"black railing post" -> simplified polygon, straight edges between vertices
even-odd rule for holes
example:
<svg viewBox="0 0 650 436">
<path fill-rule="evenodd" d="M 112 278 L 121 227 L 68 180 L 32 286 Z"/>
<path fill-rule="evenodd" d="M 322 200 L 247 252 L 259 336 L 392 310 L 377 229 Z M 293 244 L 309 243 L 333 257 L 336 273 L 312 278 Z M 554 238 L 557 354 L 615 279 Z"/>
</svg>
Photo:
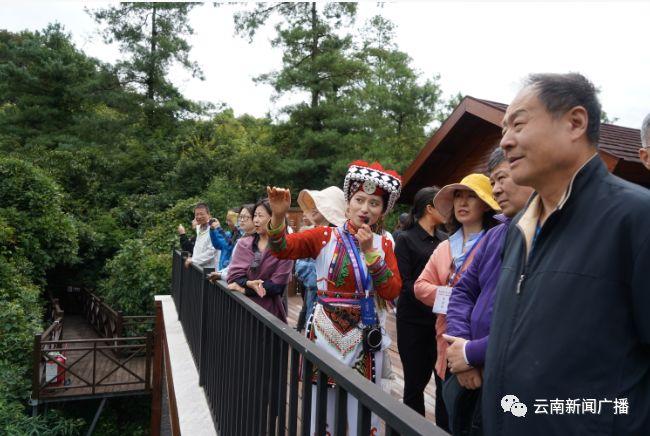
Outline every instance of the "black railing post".
<svg viewBox="0 0 650 436">
<path fill-rule="evenodd" d="M 361 435 L 370 434 L 371 426 L 371 413 L 369 409 L 360 401 L 358 401 L 357 414 L 357 434 Z"/>
<path fill-rule="evenodd" d="M 199 349 L 197 359 L 197 365 L 199 373 L 199 386 L 204 386 L 206 373 L 204 367 L 206 366 L 203 361 L 203 351 L 205 347 L 206 333 L 207 328 L 206 323 L 208 307 L 207 301 L 209 288 L 209 282 L 206 277 L 208 275 L 216 269 L 213 268 L 203 268 L 201 276 L 201 291 L 200 295 L 201 299 L 200 322 L 200 336 Z"/>
<path fill-rule="evenodd" d="M 368 434 L 374 414 L 384 421 L 387 434 L 443 436 L 447 434 L 361 376 L 317 345 L 283 323 L 255 302 L 240 293 L 228 290 L 223 282 L 211 285 L 204 276 L 211 270 L 202 270 L 194 266 L 186 270 L 179 252 L 174 252 L 174 259 L 178 262 L 173 270 L 174 290 L 182 306 L 178 305 L 180 321 L 199 373 L 199 382 L 205 393 L 217 431 L 221 434 L 264 435 L 282 434 L 311 436 L 313 423 L 315 434 L 344 435 L 350 433 Z M 348 412 L 356 414 L 356 423 L 350 428 Z M 327 387 L 330 379 L 335 383 L 335 389 Z M 330 395 L 334 395 L 334 404 L 327 400 Z M 318 370 L 314 386 L 314 369 Z"/>
<path fill-rule="evenodd" d="M 347 392 L 340 386 L 336 386 L 335 401 L 334 432 L 333 434 L 337 436 L 342 436 L 346 435 L 347 421 Z"/>
<path fill-rule="evenodd" d="M 302 427 L 301 436 L 310 436 L 311 430 L 310 431 L 311 416 L 312 388 L 313 363 L 307 359 L 303 359 L 303 370 L 302 375 L 303 379 L 302 404 Z"/>
<path fill-rule="evenodd" d="M 317 381 L 316 405 L 315 427 L 317 435 L 326 435 L 327 412 L 328 376 L 323 371 L 319 371 Z"/>
</svg>

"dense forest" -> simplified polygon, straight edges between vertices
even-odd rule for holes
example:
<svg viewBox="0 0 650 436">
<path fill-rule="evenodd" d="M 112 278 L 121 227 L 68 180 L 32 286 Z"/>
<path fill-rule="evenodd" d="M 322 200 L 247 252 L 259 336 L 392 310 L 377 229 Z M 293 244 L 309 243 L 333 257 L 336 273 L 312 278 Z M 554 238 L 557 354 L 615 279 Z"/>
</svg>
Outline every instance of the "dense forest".
<svg viewBox="0 0 650 436">
<path fill-rule="evenodd" d="M 272 86 L 277 95 L 305 95 L 305 101 L 284 107 L 279 118 L 236 115 L 229 107 L 186 99 L 170 79 L 170 66 L 179 64 L 197 78 L 202 78 L 200 59 L 193 60 L 188 36 L 193 32 L 188 15 L 193 8 L 214 6 L 188 3 L 125 3 L 105 9 L 90 11 L 105 42 L 119 45 L 122 56 L 114 65 L 90 57 L 76 47 L 66 29 L 55 23 L 40 31 L 0 32 L 0 434 L 77 434 L 86 430 L 92 407 L 59 408 L 38 417 L 29 417 L 30 363 L 33 334 L 43 329 L 46 290 L 71 283 L 90 287 L 127 315 L 151 313 L 154 295 L 169 293 L 171 249 L 177 244 L 176 225 L 191 221 L 193 204 L 204 200 L 220 218 L 228 208 L 259 199 L 267 184 L 316 189 L 340 182 L 347 164 L 354 159 L 376 160 L 401 171 L 410 163 L 438 121 L 444 118 L 460 97 L 443 102 L 437 77 L 424 77 L 412 67 L 410 57 L 396 46 L 394 25 L 381 15 L 358 24 L 356 3 L 293 3 L 223 6 L 243 9 L 233 15 L 237 35 L 253 42 L 263 25 L 274 28 L 273 49 L 282 51 L 282 68 L 254 79 Z M 147 402 L 114 403 L 109 403 L 96 434 L 147 434 Z"/>
</svg>

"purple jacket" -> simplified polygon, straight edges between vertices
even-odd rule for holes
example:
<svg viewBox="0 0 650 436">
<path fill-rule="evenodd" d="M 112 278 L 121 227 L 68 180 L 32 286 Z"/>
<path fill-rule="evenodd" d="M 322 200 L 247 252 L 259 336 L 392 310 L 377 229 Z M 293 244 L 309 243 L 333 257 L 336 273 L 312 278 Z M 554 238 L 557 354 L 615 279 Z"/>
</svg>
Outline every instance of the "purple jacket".
<svg viewBox="0 0 650 436">
<path fill-rule="evenodd" d="M 447 335 L 461 337 L 469 340 L 465 347 L 466 358 L 473 367 L 484 365 L 493 306 L 495 299 L 495 289 L 499 276 L 501 265 L 501 253 L 504 243 L 510 219 L 501 214 L 494 217 L 502 223 L 491 229 L 487 232 L 482 243 L 477 249 L 474 259 L 452 291 L 447 312 Z"/>
</svg>

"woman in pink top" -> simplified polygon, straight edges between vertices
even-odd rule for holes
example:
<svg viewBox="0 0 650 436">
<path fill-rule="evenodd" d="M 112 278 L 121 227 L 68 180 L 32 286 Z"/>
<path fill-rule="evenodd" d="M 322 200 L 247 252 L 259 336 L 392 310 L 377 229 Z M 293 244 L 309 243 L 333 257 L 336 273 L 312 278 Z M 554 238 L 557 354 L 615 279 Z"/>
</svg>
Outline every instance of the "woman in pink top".
<svg viewBox="0 0 650 436">
<path fill-rule="evenodd" d="M 490 180 L 482 174 L 469 174 L 460 183 L 444 186 L 434 199 L 434 206 L 446 220 L 451 235 L 448 240 L 441 242 L 432 254 L 422 273 L 414 284 L 414 293 L 419 300 L 433 309 L 439 287 L 453 287 L 470 264 L 475 250 L 487 230 L 496 224 L 493 216 L 495 212 L 501 210 L 492 196 Z M 437 354 L 435 366 L 436 375 L 444 381 L 446 371 L 446 356 L 447 342 L 441 337 L 446 331 L 446 315 L 438 313 L 435 326 L 437 343 Z M 466 376 L 480 385 L 480 372 L 468 371 Z M 437 399 L 443 398 L 438 388 L 436 394 Z"/>
</svg>

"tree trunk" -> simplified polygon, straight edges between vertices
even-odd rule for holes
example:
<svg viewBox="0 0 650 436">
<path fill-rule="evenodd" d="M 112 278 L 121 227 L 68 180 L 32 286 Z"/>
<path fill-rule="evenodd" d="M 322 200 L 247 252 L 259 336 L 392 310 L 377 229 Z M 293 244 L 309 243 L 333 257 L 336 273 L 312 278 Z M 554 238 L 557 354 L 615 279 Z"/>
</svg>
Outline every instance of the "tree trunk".
<svg viewBox="0 0 650 436">
<path fill-rule="evenodd" d="M 147 81 L 147 95 L 148 99 L 153 100 L 155 95 L 155 89 L 154 91 L 155 81 L 155 65 L 156 43 L 157 34 L 156 23 L 156 6 L 154 2 L 152 5 L 153 10 L 152 11 L 151 37 L 150 48 L 150 64 L 148 76 Z"/>
<path fill-rule="evenodd" d="M 146 111 L 149 128 L 153 128 L 155 123 L 155 106 L 156 66 L 155 64 L 156 60 L 156 52 L 157 48 L 156 45 L 157 39 L 156 16 L 156 4 L 152 2 L 152 13 L 151 34 L 149 60 L 149 70 L 147 76 L 147 103 L 148 107 Z"/>
<path fill-rule="evenodd" d="M 312 123 L 312 129 L 315 131 L 321 130 L 321 125 L 319 117 L 316 114 L 317 107 L 318 109 L 320 92 L 319 87 L 319 82 L 317 76 L 317 72 L 315 69 L 316 59 L 318 55 L 318 49 L 317 14 L 317 6 L 316 2 L 311 2 L 311 26 L 312 38 L 310 52 L 312 75 L 311 104 L 312 114 L 313 118 Z"/>
</svg>

